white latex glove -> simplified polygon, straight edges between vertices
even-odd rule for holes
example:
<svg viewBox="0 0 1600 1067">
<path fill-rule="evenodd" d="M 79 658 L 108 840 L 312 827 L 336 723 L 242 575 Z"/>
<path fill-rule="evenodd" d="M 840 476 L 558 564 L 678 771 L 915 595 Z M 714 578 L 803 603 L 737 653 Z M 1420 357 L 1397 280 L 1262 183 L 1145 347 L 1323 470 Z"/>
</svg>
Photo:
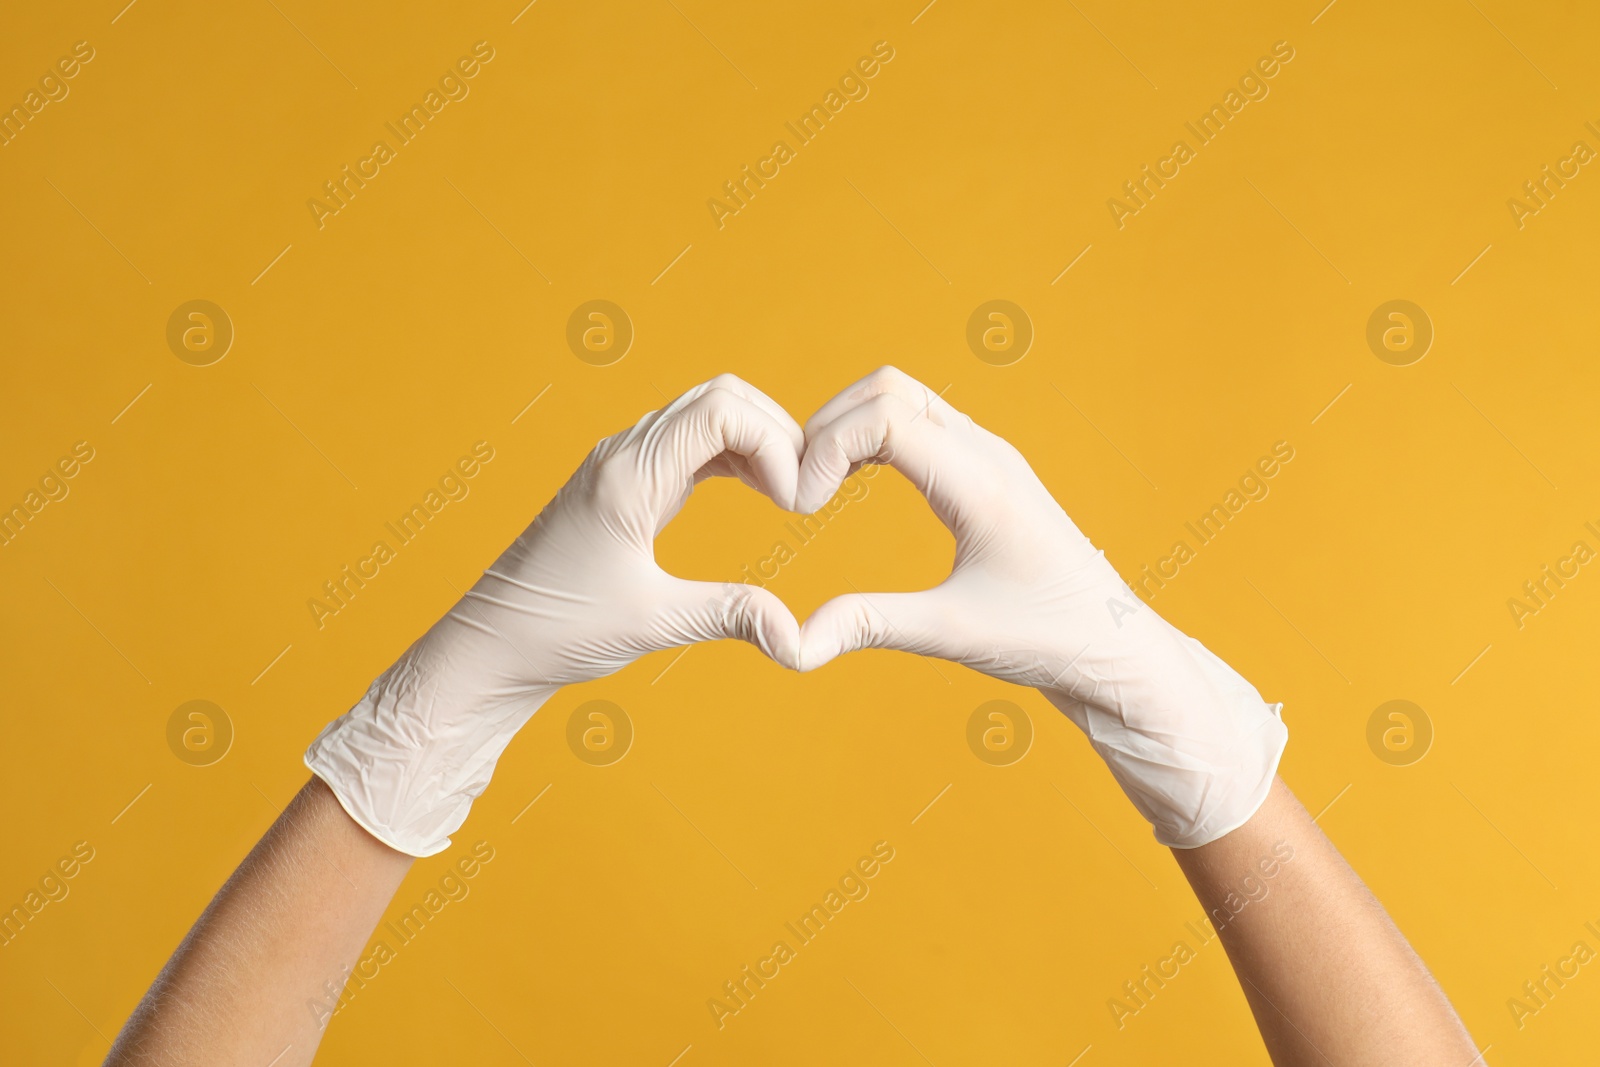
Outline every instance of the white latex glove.
<svg viewBox="0 0 1600 1067">
<path fill-rule="evenodd" d="M 888 462 L 914 483 L 957 539 L 951 576 L 934 589 L 919 592 L 850 594 L 825 603 L 801 628 L 801 669 L 812 670 L 844 652 L 867 647 L 890 648 L 952 660 L 1001 679 L 1038 688 L 1083 731 L 1163 845 L 1196 848 L 1243 824 L 1264 802 L 1288 736 L 1277 705 L 1266 704 L 1251 685 L 1203 646 L 1175 629 L 1136 596 L 1057 504 L 1018 451 L 894 367 L 881 369 L 837 395 L 808 422 L 796 503 L 803 514 L 823 505 L 849 473 L 866 462 Z"/>
<path fill-rule="evenodd" d="M 600 442 L 557 495 L 457 604 L 380 677 L 353 708 L 324 729 L 307 750 L 305 764 L 329 785 L 350 815 L 378 839 L 404 853 L 423 857 L 442 851 L 490 780 L 496 761 L 515 733 L 560 686 L 607 676 L 651 651 L 727 637 L 750 641 L 783 666 L 798 667 L 798 623 L 774 594 L 749 584 L 690 582 L 666 574 L 655 562 L 652 541 L 684 504 L 698 480 L 711 475 L 734 475 L 790 510 L 803 440 L 799 426 L 772 400 L 734 376 L 724 375 L 691 390 L 628 430 Z"/>
</svg>

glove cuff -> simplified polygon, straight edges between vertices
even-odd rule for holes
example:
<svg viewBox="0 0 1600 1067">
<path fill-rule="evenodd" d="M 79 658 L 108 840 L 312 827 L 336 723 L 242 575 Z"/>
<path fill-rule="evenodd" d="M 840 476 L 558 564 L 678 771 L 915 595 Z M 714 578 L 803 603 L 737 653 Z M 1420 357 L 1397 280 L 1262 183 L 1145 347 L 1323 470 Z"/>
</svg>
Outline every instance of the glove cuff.
<svg viewBox="0 0 1600 1067">
<path fill-rule="evenodd" d="M 487 788 L 497 760 L 517 731 L 556 690 L 552 687 L 525 692 L 513 700 L 490 707 L 443 690 L 430 673 L 413 670 L 406 656 L 378 678 L 352 709 L 327 725 L 308 748 L 303 759 L 307 768 L 327 784 L 351 818 L 384 844 L 410 856 L 425 857 L 444 851 L 451 843 L 450 836 L 465 822 L 473 801 Z"/>
<path fill-rule="evenodd" d="M 1267 704 L 1252 685 L 1197 641 L 1183 635 L 1177 654 L 1187 661 L 1183 688 L 1169 692 L 1163 688 L 1139 693 L 1157 706 L 1144 706 L 1125 699 L 1118 705 L 1086 703 L 1060 690 L 1042 690 L 1045 696 L 1083 730 L 1135 807 L 1152 825 L 1157 841 L 1168 847 L 1186 849 L 1208 844 L 1246 823 L 1266 800 L 1287 742 L 1288 731 L 1281 717 L 1282 704 Z"/>
</svg>

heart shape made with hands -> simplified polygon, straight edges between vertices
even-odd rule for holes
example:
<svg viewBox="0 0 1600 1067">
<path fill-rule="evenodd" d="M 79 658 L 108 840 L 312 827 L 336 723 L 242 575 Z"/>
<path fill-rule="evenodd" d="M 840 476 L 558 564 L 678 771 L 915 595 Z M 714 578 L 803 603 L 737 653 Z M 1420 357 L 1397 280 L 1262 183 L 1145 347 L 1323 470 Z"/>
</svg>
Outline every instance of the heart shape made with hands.
<svg viewBox="0 0 1600 1067">
<path fill-rule="evenodd" d="M 1113 597 L 1130 616 L 1139 602 L 1048 493 L 1017 450 L 949 405 L 928 387 L 893 367 L 883 367 L 841 391 L 799 428 L 771 399 L 735 377 L 725 375 L 701 388 L 730 390 L 773 418 L 759 446 L 748 430 L 727 434 L 728 447 L 695 476 L 734 475 L 782 506 L 807 515 L 821 508 L 859 468 L 869 464 L 889 464 L 913 483 L 957 540 L 951 576 L 932 589 L 908 593 L 850 593 L 827 601 L 801 625 L 774 594 L 755 586 L 741 586 L 733 616 L 752 620 L 740 633 L 785 666 L 808 672 L 847 652 L 866 647 L 890 648 L 952 660 L 1021 684 L 1050 687 L 1061 683 L 1071 664 L 1072 619 L 1093 604 L 1087 627 L 1119 621 L 1103 607 Z M 773 440 L 780 430 L 795 444 L 792 467 Z"/>
</svg>

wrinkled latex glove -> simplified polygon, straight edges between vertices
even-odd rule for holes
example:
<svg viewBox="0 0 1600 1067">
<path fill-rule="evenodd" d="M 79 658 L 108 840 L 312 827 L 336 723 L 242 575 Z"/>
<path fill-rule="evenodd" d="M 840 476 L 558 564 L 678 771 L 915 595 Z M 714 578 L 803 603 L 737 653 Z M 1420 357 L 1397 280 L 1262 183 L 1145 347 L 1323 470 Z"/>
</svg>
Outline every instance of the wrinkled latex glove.
<svg viewBox="0 0 1600 1067">
<path fill-rule="evenodd" d="M 1085 733 L 1126 793 L 1165 845 L 1186 849 L 1210 842 L 1249 820 L 1265 799 L 1288 736 L 1278 706 L 1266 704 L 1251 685 L 1198 642 L 1179 632 L 1134 594 L 1045 489 L 1020 453 L 899 370 L 883 368 L 837 395 L 809 421 L 797 492 L 797 511 L 819 508 L 853 470 L 867 462 L 888 462 L 914 483 L 956 539 L 952 574 L 936 588 L 920 592 L 850 594 L 828 601 L 801 628 L 801 667 L 809 671 L 848 651 L 866 647 L 889 648 L 951 660 L 1001 679 L 1037 688 Z"/>
<path fill-rule="evenodd" d="M 441 852 L 489 781 L 498 758 L 516 732 L 560 686 L 607 676 L 651 651 L 726 637 L 752 642 L 784 667 L 798 667 L 799 623 L 774 595 L 750 584 L 693 582 L 668 575 L 654 561 L 653 539 L 680 510 L 700 478 L 734 475 L 787 509 L 792 508 L 802 437 L 799 426 L 772 400 L 734 376 L 724 375 L 691 390 L 622 433 L 600 442 L 558 494 L 454 607 L 375 681 L 360 702 L 322 731 L 306 752 L 305 764 L 329 785 L 351 816 L 375 837 L 401 852 L 421 857 Z"/>
</svg>

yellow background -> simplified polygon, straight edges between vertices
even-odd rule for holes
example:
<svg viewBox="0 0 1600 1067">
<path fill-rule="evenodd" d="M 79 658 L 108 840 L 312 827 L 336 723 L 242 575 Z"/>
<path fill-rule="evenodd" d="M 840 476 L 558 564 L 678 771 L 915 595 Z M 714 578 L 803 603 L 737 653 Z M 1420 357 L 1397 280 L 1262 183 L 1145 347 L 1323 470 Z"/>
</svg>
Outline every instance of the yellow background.
<svg viewBox="0 0 1600 1067">
<path fill-rule="evenodd" d="M 97 456 L 0 556 L 5 602 L 5 826 L 0 903 L 9 909 L 80 839 L 97 856 L 0 956 L 0 1044 L 10 1062 L 92 1064 L 214 890 L 304 781 L 300 752 L 513 538 L 598 439 L 717 371 L 736 371 L 803 418 L 874 365 L 895 362 L 1014 443 L 1126 577 L 1156 560 L 1279 439 L 1296 457 L 1154 602 L 1286 708 L 1289 784 L 1346 854 L 1432 967 L 1494 1065 L 1575 1063 L 1593 1057 L 1600 979 L 1592 964 L 1519 1030 L 1505 1004 L 1600 919 L 1600 866 L 1594 850 L 1598 577 L 1587 568 L 1519 630 L 1506 603 L 1600 519 L 1593 311 L 1600 177 L 1591 163 L 1519 231 L 1505 203 L 1600 121 L 1593 8 L 1501 0 L 1190 5 L 900 3 L 587 5 L 557 1 L 381 6 L 114 0 L 18 8 L 0 42 L 0 103 L 13 104 L 79 39 L 97 55 L 0 155 L 4 346 L 0 503 L 9 508 L 79 439 Z M 418 863 L 395 908 L 409 908 L 476 839 L 497 857 L 337 1018 L 319 1063 L 1053 1063 L 1264 1063 L 1244 1000 L 1215 942 L 1119 1031 L 1105 1003 L 1201 914 L 1179 873 L 1074 729 L 1037 696 L 948 665 L 867 652 L 802 678 L 729 642 L 651 657 L 613 678 L 558 694 L 516 740 L 450 852 Z M 772 583 L 800 617 L 838 591 L 931 585 L 948 567 L 950 539 L 899 477 L 887 471 Z M 730 577 L 770 552 L 787 517 L 739 486 L 708 485 L 660 540 L 662 562 L 688 577 Z M 878 839 L 897 850 L 871 889 L 721 1031 L 705 1004 Z M 305 603 L 479 439 L 497 450 L 470 490 L 320 631 Z M 720 231 L 705 203 L 882 39 L 896 50 L 869 90 Z M 1120 231 L 1105 204 L 1282 39 L 1296 50 L 1269 88 Z M 481 39 L 496 56 L 398 158 L 319 231 L 306 204 Z M 594 697 L 624 706 L 637 736 L 621 763 L 592 768 L 566 748 L 566 717 Z M 638 336 L 621 363 L 595 368 L 567 350 L 566 317 L 591 298 L 625 307 Z M 967 717 L 990 698 L 1019 702 L 1038 734 L 1025 759 L 997 769 L 966 748 Z M 1367 316 L 1391 298 L 1419 303 L 1437 331 L 1426 359 L 1394 368 L 1366 347 Z M 190 367 L 166 347 L 167 316 L 192 298 L 223 306 L 237 337 L 220 363 Z M 1037 333 L 1024 360 L 995 368 L 966 347 L 968 314 L 996 297 L 1024 307 Z M 167 717 L 192 698 L 223 706 L 237 733 L 220 763 L 190 767 L 167 748 Z M 1425 708 L 1437 735 L 1420 763 L 1390 767 L 1365 742 L 1369 714 L 1396 697 Z"/>
</svg>

